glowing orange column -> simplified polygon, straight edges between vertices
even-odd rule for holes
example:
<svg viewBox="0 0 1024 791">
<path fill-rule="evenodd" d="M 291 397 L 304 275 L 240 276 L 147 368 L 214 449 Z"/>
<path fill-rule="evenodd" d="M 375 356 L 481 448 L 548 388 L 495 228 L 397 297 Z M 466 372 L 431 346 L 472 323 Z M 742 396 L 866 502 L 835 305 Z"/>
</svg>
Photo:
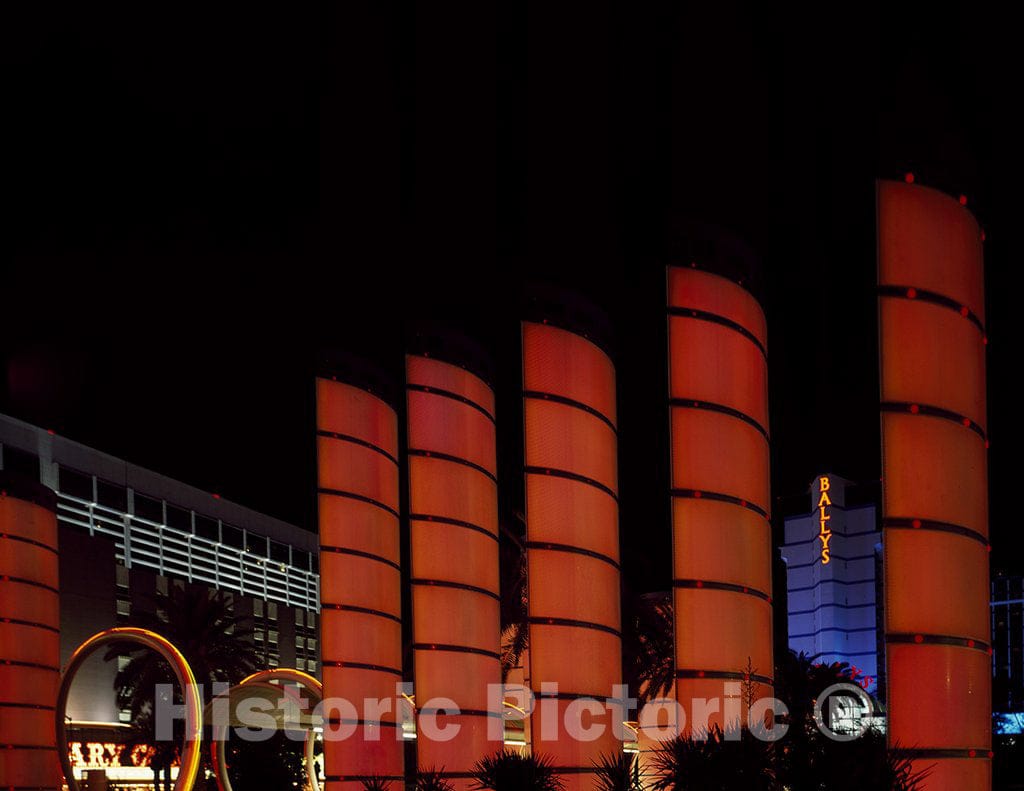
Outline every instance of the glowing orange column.
<svg viewBox="0 0 1024 791">
<path fill-rule="evenodd" d="M 880 180 L 877 193 L 883 472 L 884 564 L 889 743 L 916 758 L 917 768 L 933 767 L 926 784 L 929 791 L 991 787 L 991 651 L 990 644 L 984 300 L 981 230 L 970 212 L 956 200 L 931 188 Z"/>
<path fill-rule="evenodd" d="M 601 710 L 579 699 L 592 698 L 604 704 L 621 680 L 620 589 L 617 486 L 616 387 L 614 367 L 609 357 L 590 341 L 571 332 L 545 324 L 522 323 L 531 685 L 538 700 L 531 726 L 533 752 L 551 757 L 568 789 L 591 788 L 595 761 L 603 754 L 616 754 L 623 748 L 615 732 L 621 728 L 622 711 Z M 565 725 L 566 711 L 575 720 L 584 704 L 593 709 L 583 719 L 604 727 L 604 735 L 591 741 L 575 738 Z M 544 696 L 545 684 L 557 684 L 557 695 Z"/>
<path fill-rule="evenodd" d="M 674 602 L 677 698 L 687 717 L 685 727 L 700 730 L 716 724 L 724 728 L 746 717 L 742 706 L 736 704 L 737 689 L 743 698 L 744 683 L 753 684 L 756 698 L 770 696 L 773 671 L 772 635 L 770 498 L 765 315 L 755 298 L 742 287 L 724 277 L 690 268 L 668 267 L 668 306 Z M 719 712 L 705 718 L 693 699 L 720 699 Z"/>
<path fill-rule="evenodd" d="M 319 498 L 322 672 L 325 699 L 342 699 L 356 706 L 355 712 L 329 708 L 324 715 L 337 723 L 325 724 L 325 771 L 328 790 L 362 791 L 362 779 L 374 776 L 403 781 L 403 747 L 396 684 L 402 682 L 401 590 L 399 507 L 396 412 L 381 399 L 358 387 L 324 378 L 317 378 L 318 479 Z M 366 698 L 390 701 L 389 710 L 378 713 L 365 710 L 363 703 Z M 347 739 L 332 739 L 326 729 L 330 727 L 352 733 Z"/>
<path fill-rule="evenodd" d="M 473 766 L 488 753 L 502 748 L 502 740 L 488 742 L 488 685 L 501 685 L 497 494 L 493 391 L 478 377 L 447 362 L 411 355 L 407 357 L 408 450 L 415 691 L 418 710 L 417 747 L 420 770 L 440 770 L 458 788 L 470 788 Z M 434 728 L 460 727 L 457 737 L 439 741 L 425 724 L 425 715 L 430 713 Z M 430 702 L 444 697 L 458 705 L 460 716 L 439 715 Z"/>
<path fill-rule="evenodd" d="M 53 721 L 60 675 L 60 656 L 57 527 L 53 492 L 37 483 L 0 472 L 0 788 L 59 789 L 61 784 Z"/>
</svg>

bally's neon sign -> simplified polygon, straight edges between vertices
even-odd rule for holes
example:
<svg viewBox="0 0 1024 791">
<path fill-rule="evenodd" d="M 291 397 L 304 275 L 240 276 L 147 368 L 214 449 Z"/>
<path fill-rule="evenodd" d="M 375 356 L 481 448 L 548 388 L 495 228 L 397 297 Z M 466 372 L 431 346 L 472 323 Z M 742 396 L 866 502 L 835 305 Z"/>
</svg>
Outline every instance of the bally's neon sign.
<svg viewBox="0 0 1024 791">
<path fill-rule="evenodd" d="M 832 503 L 828 493 L 831 487 L 829 476 L 820 476 L 819 481 L 819 499 L 818 503 L 820 531 L 817 538 L 821 541 L 821 561 L 822 565 L 830 564 L 830 543 L 832 536 L 832 532 L 829 526 Z"/>
</svg>

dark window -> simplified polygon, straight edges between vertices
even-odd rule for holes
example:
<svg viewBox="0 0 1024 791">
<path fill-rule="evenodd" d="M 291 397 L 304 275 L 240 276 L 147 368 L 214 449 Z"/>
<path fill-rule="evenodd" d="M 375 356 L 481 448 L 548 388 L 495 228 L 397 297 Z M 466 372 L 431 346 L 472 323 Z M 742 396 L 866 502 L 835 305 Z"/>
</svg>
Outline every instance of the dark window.
<svg viewBox="0 0 1024 791">
<path fill-rule="evenodd" d="M 246 534 L 246 550 L 260 557 L 268 557 L 268 539 L 262 536 L 258 536 L 251 534 Z"/>
<path fill-rule="evenodd" d="M 197 514 L 195 518 L 195 534 L 214 542 L 219 542 L 220 540 L 218 525 L 217 521 L 210 518 L 201 516 Z"/>
<path fill-rule="evenodd" d="M 58 485 L 61 493 L 82 499 L 91 502 L 93 497 L 92 477 L 64 467 L 59 467 Z"/>
<path fill-rule="evenodd" d="M 272 560 L 281 563 L 290 563 L 289 550 L 289 546 L 272 541 L 270 543 L 270 556 Z"/>
<path fill-rule="evenodd" d="M 294 548 L 292 549 L 293 565 L 298 568 L 304 570 L 309 570 L 309 555 L 304 551 Z"/>
<path fill-rule="evenodd" d="M 314 573 L 319 573 L 319 566 L 318 555 L 314 553 L 311 556 L 311 568 L 310 570 Z"/>
<path fill-rule="evenodd" d="M 97 480 L 97 502 L 102 506 L 123 512 L 127 512 L 127 492 L 124 486 L 100 480 Z"/>
<path fill-rule="evenodd" d="M 40 480 L 40 465 L 38 455 L 6 445 L 3 449 L 3 462 L 4 470 L 33 480 L 37 482 Z"/>
<path fill-rule="evenodd" d="M 168 504 L 166 509 L 167 511 L 167 525 L 184 532 L 191 532 L 191 513 L 188 511 L 179 507 Z"/>
<path fill-rule="evenodd" d="M 244 535 L 242 530 L 236 527 L 222 523 L 222 541 L 225 545 L 240 549 L 244 549 Z"/>
<path fill-rule="evenodd" d="M 162 502 L 136 492 L 134 496 L 134 507 L 135 515 L 152 522 L 162 523 L 163 519 L 163 513 Z"/>
</svg>

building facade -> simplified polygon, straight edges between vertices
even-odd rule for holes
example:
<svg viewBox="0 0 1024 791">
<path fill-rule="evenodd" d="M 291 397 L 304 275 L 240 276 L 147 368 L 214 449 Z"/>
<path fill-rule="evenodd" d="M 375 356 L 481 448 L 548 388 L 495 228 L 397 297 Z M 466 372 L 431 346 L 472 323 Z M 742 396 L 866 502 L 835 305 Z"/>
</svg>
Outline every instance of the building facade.
<svg viewBox="0 0 1024 791">
<path fill-rule="evenodd" d="M 1024 577 L 998 575 L 993 577 L 991 600 L 993 664 L 993 711 L 1003 719 L 1002 727 L 1004 731 L 1024 732 Z"/>
<path fill-rule="evenodd" d="M 879 694 L 885 685 L 880 683 L 884 674 L 881 581 L 882 537 L 878 521 L 878 510 L 873 498 L 865 498 L 851 482 L 832 474 L 821 474 L 810 485 L 809 511 L 784 518 L 785 543 L 781 550 L 787 576 L 789 647 L 822 663 L 845 662 L 851 666 L 859 683 L 872 694 Z"/>
<path fill-rule="evenodd" d="M 224 593 L 234 614 L 251 621 L 253 644 L 267 667 L 292 667 L 319 674 L 319 567 L 316 535 L 15 419 L 0 415 L 0 469 L 38 481 L 56 492 L 60 558 L 61 666 L 80 643 L 99 631 L 128 623 L 136 610 L 154 611 L 156 598 L 174 586 L 192 586 Z M 89 658 L 72 685 L 68 708 L 71 741 L 85 745 L 115 741 L 112 733 L 127 726 L 129 712 L 118 710 L 114 689 L 115 674 L 127 659 L 107 662 L 99 655 Z M 83 747 L 73 753 L 75 765 L 83 769 L 106 760 Z"/>
</svg>

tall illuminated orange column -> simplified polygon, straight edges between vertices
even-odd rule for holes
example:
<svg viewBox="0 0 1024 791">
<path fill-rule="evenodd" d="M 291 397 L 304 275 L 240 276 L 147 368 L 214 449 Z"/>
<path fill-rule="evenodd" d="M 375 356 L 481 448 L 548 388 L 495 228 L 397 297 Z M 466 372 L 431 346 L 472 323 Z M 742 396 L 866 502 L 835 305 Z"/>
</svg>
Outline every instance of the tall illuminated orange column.
<svg viewBox="0 0 1024 791">
<path fill-rule="evenodd" d="M 418 763 L 421 770 L 440 770 L 456 788 L 470 788 L 473 766 L 486 755 L 502 748 L 501 740 L 488 742 L 488 686 L 501 684 L 497 495 L 494 408 L 494 394 L 483 380 L 458 366 L 426 357 L 408 355 L 406 362 L 407 379 L 409 496 L 415 687 L 418 711 L 417 744 Z M 440 741 L 424 723 L 428 713 L 438 729 L 459 725 L 457 738 Z M 459 706 L 460 716 L 440 715 L 430 701 L 445 697 Z M 492 714 L 501 719 L 501 710 Z"/>
<path fill-rule="evenodd" d="M 53 722 L 60 672 L 59 613 L 57 529 L 53 492 L 37 483 L 0 472 L 0 788 L 59 789 L 61 785 Z"/>
<path fill-rule="evenodd" d="M 929 791 L 991 788 L 991 654 L 990 644 L 984 299 L 981 231 L 973 216 L 959 201 L 932 189 L 894 181 L 879 181 L 877 191 L 883 482 L 883 529 L 889 744 L 916 758 L 917 768 L 933 767 L 926 784 Z"/>
<path fill-rule="evenodd" d="M 318 496 L 319 500 L 322 672 L 325 699 L 342 699 L 355 705 L 355 712 L 335 708 L 325 711 L 325 729 L 352 732 L 347 739 L 333 739 L 325 732 L 325 771 L 328 789 L 355 791 L 362 789 L 362 779 L 375 776 L 403 781 L 403 747 L 396 685 L 402 681 L 401 596 L 397 415 L 382 399 L 361 388 L 327 378 L 317 378 Z M 389 700 L 389 712 L 368 712 L 362 704 L 365 698 Z"/>
<path fill-rule="evenodd" d="M 616 754 L 623 748 L 613 729 L 621 726 L 622 715 L 580 700 L 587 697 L 605 703 L 621 680 L 620 591 L 617 484 L 616 387 L 613 362 L 598 346 L 577 334 L 546 324 L 522 323 L 531 687 L 538 700 L 531 726 L 533 752 L 551 757 L 568 789 L 591 788 L 595 761 L 603 754 Z M 582 721 L 604 726 L 604 735 L 591 741 L 576 738 L 565 728 L 565 713 L 575 720 L 584 706 L 589 709 Z M 545 695 L 548 684 L 557 684 L 557 694 Z"/>
<path fill-rule="evenodd" d="M 757 698 L 770 696 L 773 676 L 769 454 L 766 357 L 766 322 L 761 306 L 747 290 L 725 277 L 692 268 L 670 267 L 667 272 L 673 548 L 673 572 L 677 698 L 687 717 L 685 728 L 728 727 L 744 717 L 744 706 L 735 705 L 736 692 L 753 691 Z M 719 711 L 706 718 L 693 699 L 722 699 Z"/>
</svg>

